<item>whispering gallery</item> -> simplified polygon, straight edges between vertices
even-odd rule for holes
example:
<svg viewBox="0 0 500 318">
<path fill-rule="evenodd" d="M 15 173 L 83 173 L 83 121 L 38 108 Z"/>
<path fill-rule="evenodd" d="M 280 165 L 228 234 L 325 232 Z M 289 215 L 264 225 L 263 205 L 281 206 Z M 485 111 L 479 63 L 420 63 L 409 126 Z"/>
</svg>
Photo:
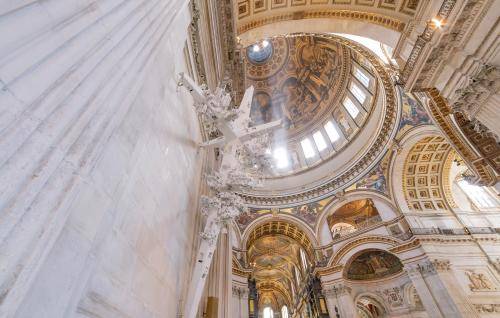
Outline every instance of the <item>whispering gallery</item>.
<svg viewBox="0 0 500 318">
<path fill-rule="evenodd" d="M 500 0 L 0 0 L 0 317 L 47 318 L 263 318 L 500 317 Z"/>
</svg>

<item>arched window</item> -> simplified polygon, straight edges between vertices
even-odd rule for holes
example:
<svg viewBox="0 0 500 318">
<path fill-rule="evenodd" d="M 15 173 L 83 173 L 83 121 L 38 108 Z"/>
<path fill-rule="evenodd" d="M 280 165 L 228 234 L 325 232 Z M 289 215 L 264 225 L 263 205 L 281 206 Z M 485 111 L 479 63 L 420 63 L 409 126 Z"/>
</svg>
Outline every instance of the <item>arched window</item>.
<svg viewBox="0 0 500 318">
<path fill-rule="evenodd" d="M 281 309 L 281 318 L 289 318 L 288 309 L 286 305 L 284 305 Z"/>
<path fill-rule="evenodd" d="M 467 181 L 463 179 L 456 181 L 460 187 L 463 191 L 471 200 L 478 208 L 493 208 L 498 206 L 498 202 L 493 196 L 487 189 L 487 188 L 471 184 Z"/>
<path fill-rule="evenodd" d="M 300 250 L 300 254 L 302 265 L 305 272 L 308 268 L 308 265 L 305 253 L 301 248 Z"/>
<path fill-rule="evenodd" d="M 263 314 L 263 318 L 273 318 L 273 315 L 274 317 L 273 311 L 271 307 L 266 307 L 265 309 L 264 307 Z"/>
</svg>

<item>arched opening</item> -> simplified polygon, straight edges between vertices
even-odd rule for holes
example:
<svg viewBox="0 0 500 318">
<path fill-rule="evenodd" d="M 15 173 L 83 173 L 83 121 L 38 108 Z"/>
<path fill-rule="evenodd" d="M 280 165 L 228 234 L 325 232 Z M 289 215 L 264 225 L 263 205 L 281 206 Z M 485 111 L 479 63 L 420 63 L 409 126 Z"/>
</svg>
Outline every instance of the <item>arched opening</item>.
<svg viewBox="0 0 500 318">
<path fill-rule="evenodd" d="M 270 307 L 265 307 L 263 311 L 263 318 L 274 318 L 274 313 L 272 308 Z"/>
<path fill-rule="evenodd" d="M 332 237 L 334 240 L 359 230 L 373 225 L 382 221 L 378 211 L 371 199 L 360 199 L 347 203 L 338 209 L 333 213 L 327 217 L 327 221 Z"/>
<path fill-rule="evenodd" d="M 295 225 L 281 221 L 273 221 L 261 224 L 253 229 L 250 233 L 246 242 L 248 263 L 252 271 L 251 276 L 256 281 L 256 285 L 259 295 L 259 308 L 269 308 L 274 311 L 263 311 L 264 316 L 268 313 L 274 316 L 281 314 L 283 308 L 291 308 L 297 303 L 302 292 L 309 282 L 314 264 L 313 257 L 314 253 L 311 242 L 304 232 Z"/>
<path fill-rule="evenodd" d="M 373 297 L 369 295 L 366 295 L 359 298 L 356 304 L 356 308 L 358 313 L 360 317 L 365 318 L 380 318 L 387 317 L 387 313 L 383 305 L 377 300 Z"/>
<path fill-rule="evenodd" d="M 289 315 L 288 308 L 285 304 L 281 309 L 281 318 L 289 318 Z"/>
</svg>

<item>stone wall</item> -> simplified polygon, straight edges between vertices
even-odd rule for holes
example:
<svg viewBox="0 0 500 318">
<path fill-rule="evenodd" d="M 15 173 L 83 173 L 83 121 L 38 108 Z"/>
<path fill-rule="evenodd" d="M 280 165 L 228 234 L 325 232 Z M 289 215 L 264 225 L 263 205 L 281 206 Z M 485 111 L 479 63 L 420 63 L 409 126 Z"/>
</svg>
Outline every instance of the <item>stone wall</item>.
<svg viewBox="0 0 500 318">
<path fill-rule="evenodd" d="M 175 75 L 186 68 L 184 52 L 190 15 L 185 0 L 105 0 L 99 1 L 83 0 L 45 1 L 24 0 L 1 2 L 0 8 L 0 188 L 0 317 L 175 317 L 189 276 L 201 158 L 196 151 L 195 142 L 200 138 L 197 119 L 190 106 L 191 100 L 186 92 L 177 90 Z"/>
</svg>

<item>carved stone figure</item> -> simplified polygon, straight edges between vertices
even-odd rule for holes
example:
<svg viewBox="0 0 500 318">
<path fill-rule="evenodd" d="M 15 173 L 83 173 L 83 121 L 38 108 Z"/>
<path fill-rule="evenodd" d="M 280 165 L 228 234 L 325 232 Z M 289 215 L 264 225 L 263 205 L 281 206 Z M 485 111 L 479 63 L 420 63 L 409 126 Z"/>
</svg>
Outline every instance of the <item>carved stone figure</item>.
<svg viewBox="0 0 500 318">
<path fill-rule="evenodd" d="M 492 290 L 494 289 L 491 283 L 483 273 L 477 273 L 472 270 L 467 270 L 465 272 L 470 282 L 469 287 L 471 291 L 488 290 Z"/>
</svg>

